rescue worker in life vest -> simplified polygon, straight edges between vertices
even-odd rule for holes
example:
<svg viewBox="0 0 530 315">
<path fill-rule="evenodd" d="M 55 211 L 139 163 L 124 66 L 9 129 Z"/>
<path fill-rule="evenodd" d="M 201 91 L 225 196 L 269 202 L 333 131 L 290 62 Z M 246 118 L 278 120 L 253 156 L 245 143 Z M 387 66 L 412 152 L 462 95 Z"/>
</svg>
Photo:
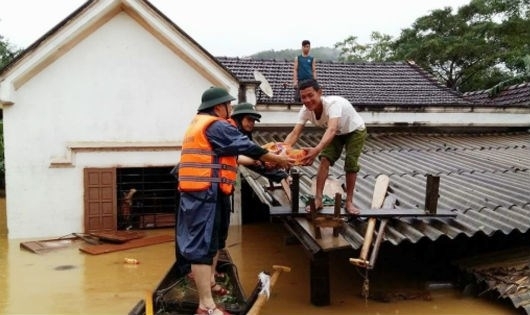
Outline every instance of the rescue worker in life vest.
<svg viewBox="0 0 530 315">
<path fill-rule="evenodd" d="M 218 87 L 211 87 L 202 94 L 202 102 L 198 108 L 198 112 L 190 124 L 185 134 L 179 166 L 179 180 L 180 202 L 177 216 L 176 235 L 179 254 L 191 264 L 191 271 L 199 294 L 199 304 L 196 314 L 230 314 L 216 305 L 212 295 L 227 295 L 227 290 L 215 282 L 215 268 L 218 256 L 218 251 L 224 248 L 229 227 L 231 207 L 229 196 L 233 193 L 236 176 L 238 155 L 244 155 L 260 161 L 275 163 L 284 168 L 289 168 L 294 162 L 291 158 L 270 153 L 253 142 L 228 121 L 231 101 L 236 100 L 225 89 Z"/>
</svg>

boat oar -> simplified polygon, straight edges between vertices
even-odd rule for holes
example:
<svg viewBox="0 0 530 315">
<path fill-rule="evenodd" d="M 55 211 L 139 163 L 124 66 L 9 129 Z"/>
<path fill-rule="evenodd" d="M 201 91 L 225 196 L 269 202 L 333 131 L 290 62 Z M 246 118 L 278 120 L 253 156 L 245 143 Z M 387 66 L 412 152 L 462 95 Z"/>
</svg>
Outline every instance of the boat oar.
<svg viewBox="0 0 530 315">
<path fill-rule="evenodd" d="M 150 291 L 146 291 L 145 302 L 145 315 L 153 315 L 153 303 L 152 294 Z"/>
<path fill-rule="evenodd" d="M 260 292 L 256 301 L 247 314 L 248 315 L 258 315 L 262 307 L 268 299 L 268 296 L 264 291 Z M 270 288 L 272 288 L 275 284 L 281 272 L 290 272 L 292 268 L 284 266 L 274 265 L 273 264 L 273 269 L 274 271 L 271 277 L 270 282 Z"/>
</svg>

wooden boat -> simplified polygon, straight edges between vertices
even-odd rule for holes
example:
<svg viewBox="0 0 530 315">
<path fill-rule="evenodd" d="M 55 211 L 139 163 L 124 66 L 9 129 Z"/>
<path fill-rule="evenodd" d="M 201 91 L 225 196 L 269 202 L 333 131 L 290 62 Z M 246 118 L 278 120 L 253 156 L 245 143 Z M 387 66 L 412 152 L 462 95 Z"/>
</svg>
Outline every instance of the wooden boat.
<svg viewBox="0 0 530 315">
<path fill-rule="evenodd" d="M 168 272 L 156 288 L 152 295 L 152 301 L 148 301 L 148 305 L 152 304 L 153 314 L 184 315 L 194 314 L 198 306 L 198 298 L 195 286 L 192 279 L 187 276 L 187 273 L 182 271 L 183 268 L 175 262 Z M 261 287 L 261 283 L 258 281 L 251 295 L 247 298 L 241 285 L 236 267 L 227 251 L 223 249 L 220 253 L 216 268 L 218 274 L 225 275 L 218 281 L 229 290 L 230 294 L 222 297 L 215 297 L 216 303 L 232 314 L 237 315 L 247 314 L 258 298 Z M 140 300 L 129 313 L 129 315 L 142 315 L 146 314 L 146 300 Z"/>
</svg>

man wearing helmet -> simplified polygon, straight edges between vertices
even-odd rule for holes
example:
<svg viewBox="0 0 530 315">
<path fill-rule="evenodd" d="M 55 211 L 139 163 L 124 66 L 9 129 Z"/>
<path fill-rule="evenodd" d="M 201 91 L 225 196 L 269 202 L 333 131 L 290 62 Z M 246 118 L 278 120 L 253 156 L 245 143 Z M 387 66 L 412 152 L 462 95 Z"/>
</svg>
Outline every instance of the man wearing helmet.
<svg viewBox="0 0 530 315">
<path fill-rule="evenodd" d="M 178 169 L 180 200 L 176 228 L 176 237 L 178 248 L 178 258 L 184 259 L 191 264 L 191 271 L 199 294 L 199 305 L 195 314 L 230 314 L 215 305 L 213 294 L 224 295 L 228 292 L 215 282 L 215 269 L 219 250 L 225 247 L 230 219 L 231 206 L 229 196 L 233 193 L 237 169 L 237 155 L 243 155 L 266 162 L 272 162 L 286 168 L 292 165 L 293 160 L 287 157 L 270 153 L 253 142 L 228 121 L 230 104 L 235 99 L 224 88 L 212 87 L 203 92 L 198 112 L 188 127 L 183 140 L 181 158 Z"/>
<path fill-rule="evenodd" d="M 232 110 L 231 119 L 238 129 L 250 139 L 253 140 L 252 135 L 255 126 L 255 122 L 261 120 L 261 114 L 255 110 L 254 105 L 244 102 L 233 106 Z M 258 160 L 246 159 L 245 155 L 238 158 L 238 163 L 243 165 L 270 180 L 278 183 L 282 181 L 282 179 L 287 179 L 289 175 L 285 170 L 274 167 L 270 167 Z"/>
</svg>

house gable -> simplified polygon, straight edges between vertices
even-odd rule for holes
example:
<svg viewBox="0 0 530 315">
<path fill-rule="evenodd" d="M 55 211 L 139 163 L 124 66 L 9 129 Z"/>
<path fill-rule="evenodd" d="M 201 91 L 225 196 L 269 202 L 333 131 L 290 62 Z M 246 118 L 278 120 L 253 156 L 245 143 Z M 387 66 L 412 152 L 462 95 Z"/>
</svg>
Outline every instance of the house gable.
<svg viewBox="0 0 530 315">
<path fill-rule="evenodd" d="M 3 104 L 7 202 L 8 238 L 55 236 L 84 231 L 84 204 L 83 175 L 85 169 L 170 168 L 179 162 L 181 138 L 199 105 L 201 93 L 211 85 L 224 86 L 234 96 L 238 94 L 239 82 L 225 67 L 146 1 L 136 0 L 89 1 L 33 44 L 4 69 L 0 75 L 0 98 Z"/>
<path fill-rule="evenodd" d="M 0 102 L 4 105 L 10 105 L 15 103 L 15 91 L 45 68 L 65 54 L 82 41 L 119 14 L 124 13 L 129 16 L 180 58 L 189 64 L 192 68 L 214 84 L 227 87 L 233 94 L 237 94 L 236 78 L 219 62 L 181 29 L 147 1 L 139 0 L 105 0 L 99 1 L 89 0 L 64 20 L 29 47 L 0 73 Z"/>
</svg>

